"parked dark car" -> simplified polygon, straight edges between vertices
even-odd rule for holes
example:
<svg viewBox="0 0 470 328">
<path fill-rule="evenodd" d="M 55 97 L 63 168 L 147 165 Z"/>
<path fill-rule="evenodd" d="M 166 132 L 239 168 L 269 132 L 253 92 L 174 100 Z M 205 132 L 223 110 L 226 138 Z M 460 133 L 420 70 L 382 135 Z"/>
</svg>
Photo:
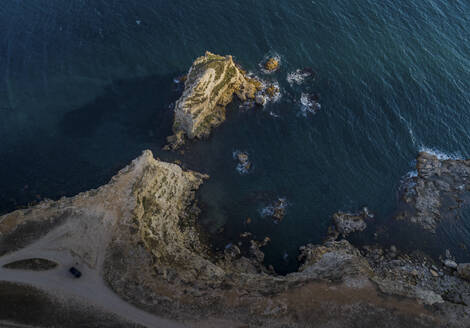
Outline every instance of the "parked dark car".
<svg viewBox="0 0 470 328">
<path fill-rule="evenodd" d="M 77 278 L 80 278 L 82 274 L 77 268 L 73 267 L 72 266 L 69 270 L 69 272 Z"/>
</svg>

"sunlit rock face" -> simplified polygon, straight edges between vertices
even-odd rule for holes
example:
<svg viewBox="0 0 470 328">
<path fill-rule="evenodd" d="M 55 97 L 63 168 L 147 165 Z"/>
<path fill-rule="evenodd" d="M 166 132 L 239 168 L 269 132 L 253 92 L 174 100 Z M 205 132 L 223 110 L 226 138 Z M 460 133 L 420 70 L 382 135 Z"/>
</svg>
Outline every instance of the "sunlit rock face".
<svg viewBox="0 0 470 328">
<path fill-rule="evenodd" d="M 242 101 L 249 99 L 254 99 L 257 91 L 261 90 L 261 82 L 248 76 L 233 60 L 232 56 L 221 56 L 206 52 L 206 54 L 196 59 L 190 69 L 185 82 L 185 88 L 182 95 L 175 105 L 175 112 L 173 130 L 176 136 L 181 130 L 189 139 L 196 138 L 201 138 L 209 135 L 212 128 L 222 123 L 225 119 L 225 106 L 231 102 L 235 93 Z"/>
</svg>

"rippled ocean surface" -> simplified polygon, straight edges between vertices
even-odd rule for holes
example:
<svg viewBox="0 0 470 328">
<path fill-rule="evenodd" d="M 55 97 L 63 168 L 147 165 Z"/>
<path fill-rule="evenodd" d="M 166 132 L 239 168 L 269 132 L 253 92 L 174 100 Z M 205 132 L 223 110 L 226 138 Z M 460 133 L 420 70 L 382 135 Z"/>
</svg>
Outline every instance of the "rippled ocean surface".
<svg viewBox="0 0 470 328">
<path fill-rule="evenodd" d="M 163 160 L 181 159 L 186 167 L 210 174 L 211 178 L 201 189 L 202 223 L 214 236 L 215 247 L 223 247 L 223 243 L 238 242 L 240 233 L 250 231 L 259 239 L 269 236 L 273 242 L 266 249 L 266 261 L 282 273 L 295 269 L 298 247 L 308 242 L 322 242 L 332 214 L 338 210 L 356 211 L 366 204 L 383 227 L 391 224 L 401 181 L 413 168 L 417 152 L 424 148 L 449 157 L 470 157 L 470 2 L 455 0 L 410 1 L 406 0 L 241 1 L 56 0 L 3 0 L 0 5 L 0 213 L 37 200 L 74 194 L 106 183 L 111 176 L 147 148 Z M 228 120 L 214 131 L 208 140 L 195 143 L 181 155 L 161 151 L 166 136 L 171 133 L 172 106 L 182 91 L 172 80 L 187 71 L 193 60 L 208 50 L 220 54 L 231 54 L 243 67 L 264 79 L 279 82 L 282 98 L 263 109 L 252 110 L 240 109 L 237 101 L 228 106 Z M 460 220 L 445 224 L 433 238 L 412 235 L 413 247 L 428 249 L 448 247 L 460 258 L 470 257 L 458 244 L 470 245 L 470 215 L 465 214 Z M 262 215 L 262 209 L 281 196 L 287 200 L 287 216 L 278 224 Z M 236 150 L 248 152 L 254 168 L 247 174 L 241 176 L 231 155 Z M 281 69 L 270 75 L 262 74 L 259 64 L 268 54 L 281 56 Z M 299 84 L 287 82 L 288 74 L 304 67 L 316 71 L 316 79 Z M 306 110 L 301 103 L 302 94 L 317 95 L 322 108 L 315 113 Z"/>
</svg>

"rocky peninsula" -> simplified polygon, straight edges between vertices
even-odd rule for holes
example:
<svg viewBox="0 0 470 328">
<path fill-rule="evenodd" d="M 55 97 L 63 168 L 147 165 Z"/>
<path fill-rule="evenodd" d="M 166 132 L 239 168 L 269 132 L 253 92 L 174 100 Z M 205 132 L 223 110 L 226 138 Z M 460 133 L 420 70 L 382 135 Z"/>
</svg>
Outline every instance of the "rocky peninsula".
<svg viewBox="0 0 470 328">
<path fill-rule="evenodd" d="M 194 195 L 207 175 L 180 169 L 178 165 L 155 160 L 150 151 L 146 151 L 121 171 L 106 185 L 70 198 L 43 202 L 31 208 L 16 211 L 0 217 L 0 261 L 2 277 L 8 277 L 5 272 L 17 272 L 9 263 L 30 259 L 40 259 L 58 264 L 46 269 L 45 274 L 57 275 L 73 263 L 83 271 L 82 281 L 87 281 L 97 293 L 109 287 L 116 295 L 162 320 L 172 319 L 189 327 L 345 327 L 349 326 L 374 327 L 377 321 L 386 322 L 386 327 L 468 327 L 470 310 L 469 264 L 438 263 L 420 252 L 409 254 L 395 248 L 384 249 L 377 245 L 357 247 L 333 233 L 323 244 L 302 246 L 299 250 L 299 259 L 302 264 L 297 271 L 281 277 L 263 265 L 262 242 L 250 241 L 250 252 L 243 255 L 235 244 L 221 253 L 214 253 L 199 230 L 197 220 L 199 210 Z M 333 223 L 344 232 L 353 232 L 343 224 L 350 220 L 358 230 L 365 228 L 360 219 L 371 217 L 367 210 L 352 216 L 337 215 Z M 38 271 L 31 271 L 24 282 L 17 273 L 10 278 L 14 283 L 39 284 Z M 113 311 L 113 302 L 107 307 L 91 295 L 79 295 L 109 311 Z M 465 169 L 465 162 L 455 162 L 456 168 Z M 132 315 L 123 319 L 140 322 Z M 68 292 L 74 295 L 77 291 L 72 288 Z"/>
</svg>

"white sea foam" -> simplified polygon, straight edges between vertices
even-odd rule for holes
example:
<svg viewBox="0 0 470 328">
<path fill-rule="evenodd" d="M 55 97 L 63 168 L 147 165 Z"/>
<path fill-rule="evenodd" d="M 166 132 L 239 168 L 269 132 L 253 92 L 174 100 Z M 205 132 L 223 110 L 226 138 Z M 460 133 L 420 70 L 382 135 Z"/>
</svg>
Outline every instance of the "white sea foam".
<svg viewBox="0 0 470 328">
<path fill-rule="evenodd" d="M 400 194 L 404 194 L 410 196 L 414 193 L 414 188 L 416 185 L 416 179 L 415 179 L 418 175 L 418 174 L 417 170 L 412 170 L 408 172 L 400 179 L 400 181 L 399 190 Z"/>
<path fill-rule="evenodd" d="M 413 131 L 411 127 L 411 124 L 398 112 L 399 117 L 401 121 L 403 121 L 407 128 L 411 139 L 414 146 L 418 145 L 417 144 L 416 138 Z"/>
<path fill-rule="evenodd" d="M 278 102 L 281 99 L 282 95 L 279 83 L 276 81 L 271 84 L 279 91 L 272 96 L 274 97 L 267 97 L 269 98 L 268 100 L 274 103 Z"/>
<path fill-rule="evenodd" d="M 405 179 L 410 179 L 418 176 L 418 174 L 417 170 L 413 170 L 406 173 L 408 174 L 405 175 Z"/>
<path fill-rule="evenodd" d="M 273 52 L 269 52 L 271 53 L 266 54 L 262 60 L 258 65 L 260 67 L 260 71 L 265 74 L 269 74 L 273 73 L 277 71 L 281 65 L 282 62 L 281 57 L 278 53 Z M 271 71 L 264 68 L 266 63 L 270 58 L 274 58 L 279 64 L 277 69 Z"/>
<path fill-rule="evenodd" d="M 295 84 L 300 85 L 308 78 L 312 76 L 314 74 L 310 71 L 302 70 L 300 69 L 296 69 L 298 70 L 288 73 L 286 79 L 288 83 L 292 86 Z"/>
<path fill-rule="evenodd" d="M 317 111 L 321 109 L 321 104 L 312 99 L 310 95 L 306 93 L 302 93 L 301 96 L 300 100 L 301 106 L 301 112 L 304 117 L 306 117 L 308 111 L 314 115 Z"/>
<path fill-rule="evenodd" d="M 275 113 L 271 111 L 269 113 L 272 117 L 279 118 L 280 116 L 280 115 Z"/>
<path fill-rule="evenodd" d="M 421 146 L 419 149 L 420 152 L 426 152 L 431 154 L 435 156 L 440 160 L 447 160 L 451 159 L 456 160 L 462 159 L 464 158 L 462 154 L 458 152 L 454 153 L 447 153 L 435 148 L 425 147 L 427 146 Z"/>
<path fill-rule="evenodd" d="M 248 173 L 249 171 L 241 164 L 237 164 L 236 169 L 241 175 L 249 174 Z"/>
<path fill-rule="evenodd" d="M 443 160 L 447 160 L 451 159 L 455 160 L 464 159 L 463 155 L 459 152 L 451 153 L 447 153 L 438 149 L 430 147 L 424 146 L 422 143 L 418 142 L 416 137 L 413 131 L 410 123 L 399 113 L 398 113 L 400 120 L 403 121 L 407 128 L 412 142 L 414 146 L 418 147 L 419 151 L 422 152 L 426 152 L 431 154 L 437 157 L 438 159 Z"/>
</svg>

